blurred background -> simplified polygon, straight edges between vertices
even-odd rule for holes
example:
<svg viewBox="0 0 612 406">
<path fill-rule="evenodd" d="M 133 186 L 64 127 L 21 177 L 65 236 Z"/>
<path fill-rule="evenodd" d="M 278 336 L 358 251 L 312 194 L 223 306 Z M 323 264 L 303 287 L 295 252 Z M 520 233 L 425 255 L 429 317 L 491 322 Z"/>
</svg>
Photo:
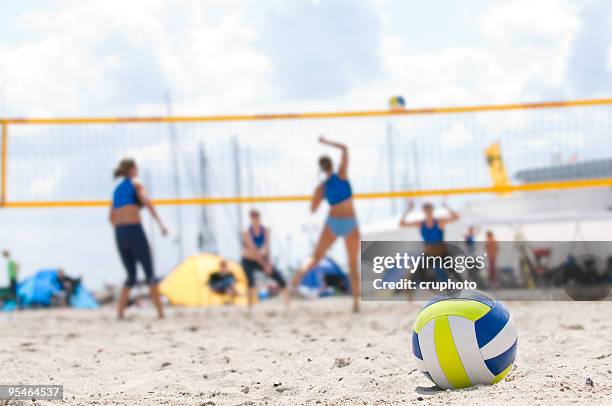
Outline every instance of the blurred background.
<svg viewBox="0 0 612 406">
<path fill-rule="evenodd" d="M 122 157 L 135 157 L 141 169 L 141 179 L 153 197 L 174 202 L 159 209 L 171 232 L 164 240 L 150 222 L 148 228 L 158 274 L 165 275 L 188 256 L 200 252 L 214 252 L 236 260 L 240 254 L 239 231 L 246 226 L 248 209 L 258 207 L 272 232 L 274 261 L 287 273 L 299 266 L 310 253 L 323 224 L 325 209 L 311 217 L 304 199 L 321 180 L 316 164 L 319 155 L 330 152 L 316 143 L 320 133 L 348 144 L 351 152 L 350 174 L 355 193 L 378 197 L 356 201 L 364 239 L 418 239 L 418 233 L 396 227 L 409 194 L 419 192 L 418 202 L 431 201 L 439 205 L 445 198 L 463 217 L 449 232 L 448 239 L 461 239 L 468 225 L 495 230 L 499 240 L 512 240 L 518 232 L 533 240 L 610 240 L 612 196 L 608 187 L 612 178 L 612 101 L 605 98 L 612 94 L 612 12 L 603 1 L 478 1 L 444 4 L 445 12 L 440 14 L 440 4 L 399 1 L 174 1 L 86 2 L 62 0 L 4 3 L 0 17 L 0 114 L 1 118 L 51 118 L 47 121 L 7 121 L 3 158 L 5 195 L 0 213 L 0 249 L 10 249 L 26 277 L 41 268 L 61 267 L 84 278 L 92 289 L 124 279 L 105 205 L 113 189 L 112 169 Z M 299 113 L 321 112 L 312 116 L 197 118 L 203 116 Z M 136 123 L 106 122 L 98 117 L 165 117 Z M 535 185 L 535 191 L 500 191 L 505 187 Z M 339 243 L 330 256 L 343 264 L 343 246 Z M 329 112 L 374 111 L 379 113 L 325 116 Z M 230 198 L 224 204 L 202 205 L 206 198 Z M 290 202 L 259 203 L 278 196 L 290 196 Z M 475 188 L 502 188 L 493 193 L 476 193 Z M 563 105 L 524 105 L 561 100 Z M 1 272 L 0 285 L 7 284 Z"/>
</svg>

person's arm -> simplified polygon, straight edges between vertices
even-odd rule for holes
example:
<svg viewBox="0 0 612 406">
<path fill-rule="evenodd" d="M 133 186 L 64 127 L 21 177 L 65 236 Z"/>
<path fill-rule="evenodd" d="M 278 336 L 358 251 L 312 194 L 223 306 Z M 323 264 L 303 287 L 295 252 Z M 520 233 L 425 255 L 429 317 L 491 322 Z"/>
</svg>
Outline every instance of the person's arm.
<svg viewBox="0 0 612 406">
<path fill-rule="evenodd" d="M 115 210 L 112 204 L 110 205 L 109 214 L 109 221 L 113 226 L 115 223 Z"/>
<path fill-rule="evenodd" d="M 321 184 L 316 188 L 311 200 L 311 211 L 312 213 L 316 212 L 321 203 L 323 199 L 323 185 Z"/>
<path fill-rule="evenodd" d="M 247 251 L 253 254 L 255 258 L 255 261 L 259 263 L 262 267 L 265 272 L 271 272 L 271 268 L 269 263 L 264 257 L 252 240 L 250 235 L 248 231 L 243 231 L 242 236 L 243 242 Z"/>
<path fill-rule="evenodd" d="M 133 182 L 139 201 L 143 206 L 147 208 L 147 209 L 158 224 L 160 228 L 163 236 L 167 234 L 167 230 L 157 212 L 154 206 L 146 193 L 145 189 L 144 189 L 143 185 L 137 182 Z"/>
<path fill-rule="evenodd" d="M 403 214 L 401 218 L 399 223 L 400 227 L 411 227 L 420 226 L 421 222 L 419 221 L 406 221 L 405 218 L 413 211 L 414 207 L 414 202 L 410 200 L 408 207 Z"/>
<path fill-rule="evenodd" d="M 262 249 L 262 253 L 263 257 L 267 259 L 269 261 L 271 260 L 271 256 L 270 237 L 270 232 L 268 227 L 264 228 L 264 245 Z"/>
<path fill-rule="evenodd" d="M 319 138 L 319 142 L 325 145 L 328 145 L 337 148 L 341 150 L 341 159 L 339 168 L 338 172 L 338 176 L 342 179 L 348 179 L 348 160 L 349 162 L 348 153 L 348 147 L 344 144 L 335 142 L 328 140 L 322 136 Z"/>
<path fill-rule="evenodd" d="M 450 215 L 448 218 L 440 219 L 439 222 L 440 226 L 443 227 L 450 223 L 457 221 L 460 217 L 458 213 L 453 210 L 448 206 L 444 203 L 444 207 L 449 211 Z"/>
</svg>

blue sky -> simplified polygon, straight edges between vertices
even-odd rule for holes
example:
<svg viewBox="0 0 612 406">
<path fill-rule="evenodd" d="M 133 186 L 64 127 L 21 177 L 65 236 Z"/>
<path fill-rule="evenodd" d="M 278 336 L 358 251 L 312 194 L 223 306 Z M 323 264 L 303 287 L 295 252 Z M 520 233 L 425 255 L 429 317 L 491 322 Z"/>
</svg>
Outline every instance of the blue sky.
<svg viewBox="0 0 612 406">
<path fill-rule="evenodd" d="M 194 115 L 386 108 L 389 96 L 402 93 L 411 107 L 552 100 L 575 98 L 608 97 L 612 94 L 612 12 L 608 2 L 589 0 L 418 1 L 394 0 L 212 0 L 208 1 L 186 0 L 35 0 L 2 2 L 0 6 L 0 116 L 32 117 L 165 115 L 164 93 L 172 93 L 175 114 Z M 7 232 L 0 233 L 0 248 L 11 247 L 28 273 L 40 267 L 62 265 L 79 273 L 85 272 L 94 285 L 123 279 L 104 212 L 96 210 L 50 210 L 0 211 L 0 223 Z M 156 238 L 159 269 L 166 272 L 177 261 L 173 241 Z M 476 137 L 458 123 L 447 132 L 458 148 Z M 91 189 L 109 183 L 107 167 L 98 167 L 92 173 Z M 294 220 L 307 211 L 302 206 L 291 206 L 285 217 Z M 225 254 L 237 257 L 238 244 L 234 240 L 223 249 Z M 314 181 L 314 171 L 302 174 L 309 192 Z M 161 211 L 175 231 L 172 207 Z M 305 217 L 303 224 L 290 224 L 295 229 L 322 220 Z M 198 218 L 197 209 L 185 209 L 184 218 Z M 101 154 L 88 162 L 106 161 L 109 157 Z M 83 252 L 88 253 L 87 267 L 83 266 Z M 187 225 L 185 234 L 196 232 Z M 309 146 L 314 157 L 319 151 Z M 228 213 L 217 213 L 221 220 Z M 48 148 L 62 148 L 49 143 Z"/>
</svg>

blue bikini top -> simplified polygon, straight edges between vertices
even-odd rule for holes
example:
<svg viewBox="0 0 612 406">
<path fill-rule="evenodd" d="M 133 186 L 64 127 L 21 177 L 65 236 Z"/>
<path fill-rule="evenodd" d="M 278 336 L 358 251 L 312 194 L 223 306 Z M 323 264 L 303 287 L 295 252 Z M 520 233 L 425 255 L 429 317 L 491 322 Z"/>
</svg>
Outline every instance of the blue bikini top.
<svg viewBox="0 0 612 406">
<path fill-rule="evenodd" d="M 350 183 L 348 180 L 342 179 L 334 172 L 324 183 L 324 196 L 327 200 L 329 204 L 333 206 L 342 202 L 352 197 L 352 191 Z"/>
<path fill-rule="evenodd" d="M 126 177 L 123 181 L 118 184 L 115 189 L 113 195 L 113 208 L 120 208 L 129 205 L 140 205 L 137 195 L 136 190 L 130 178 Z"/>
</svg>

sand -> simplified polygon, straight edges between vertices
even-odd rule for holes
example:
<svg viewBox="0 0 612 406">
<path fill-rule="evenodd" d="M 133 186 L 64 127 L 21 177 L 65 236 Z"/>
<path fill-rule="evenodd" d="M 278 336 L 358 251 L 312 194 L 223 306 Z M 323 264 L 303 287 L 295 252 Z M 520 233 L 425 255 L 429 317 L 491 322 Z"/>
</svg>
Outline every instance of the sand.
<svg viewBox="0 0 612 406">
<path fill-rule="evenodd" d="M 131 310 L 128 321 L 116 322 L 112 307 L 94 311 L 77 311 L 68 309 L 29 311 L 0 316 L 0 383 L 63 384 L 65 388 L 64 404 L 190 405 L 357 405 L 436 404 L 612 404 L 612 303 L 507 303 L 519 331 L 518 355 L 514 371 L 498 385 L 451 391 L 438 391 L 416 370 L 409 339 L 418 304 L 398 303 L 366 303 L 362 315 L 349 314 L 349 301 L 343 298 L 295 303 L 290 314 L 285 314 L 280 303 L 275 301 L 260 304 L 248 319 L 243 309 L 231 308 L 202 309 L 168 309 L 167 320 L 156 321 L 150 308 Z M 593 386 L 587 385 L 587 377 L 593 381 Z"/>
</svg>

